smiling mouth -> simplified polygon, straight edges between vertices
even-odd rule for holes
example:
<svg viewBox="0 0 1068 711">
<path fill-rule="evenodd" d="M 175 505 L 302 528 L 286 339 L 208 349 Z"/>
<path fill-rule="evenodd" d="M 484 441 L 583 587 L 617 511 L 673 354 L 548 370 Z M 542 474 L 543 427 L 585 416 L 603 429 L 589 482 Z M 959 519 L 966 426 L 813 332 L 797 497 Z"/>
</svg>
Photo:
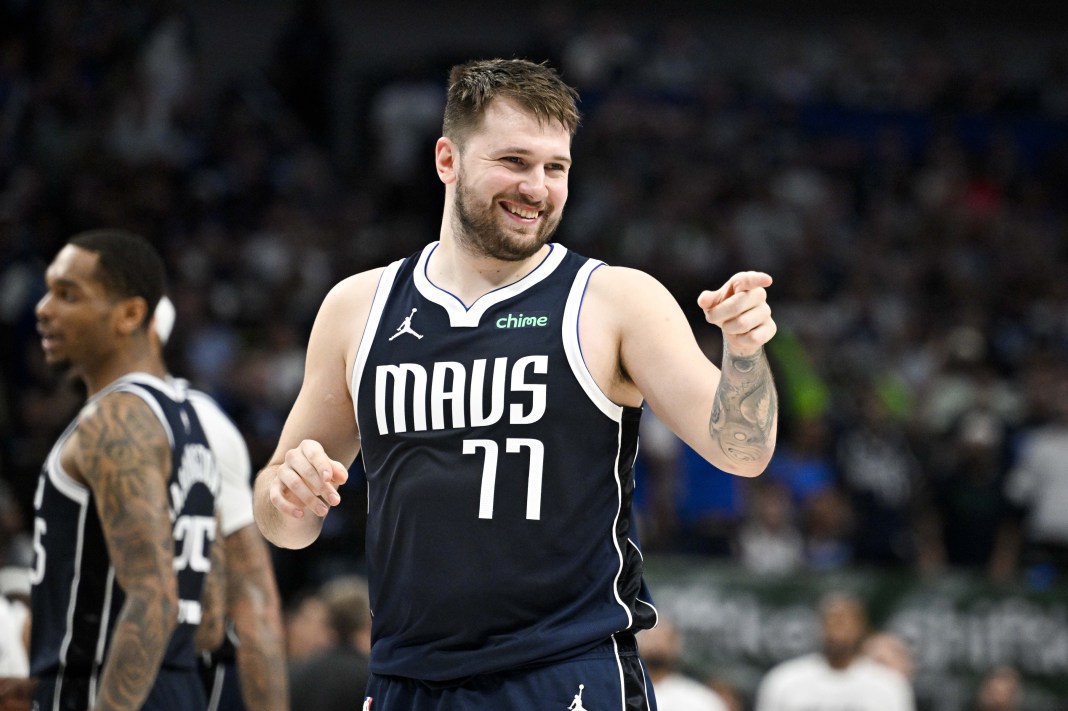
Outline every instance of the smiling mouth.
<svg viewBox="0 0 1068 711">
<path fill-rule="evenodd" d="M 502 203 L 502 207 L 511 214 L 524 219 L 531 220 L 537 219 L 541 213 L 541 211 L 533 208 L 524 207 L 511 204 L 506 204 Z"/>
</svg>

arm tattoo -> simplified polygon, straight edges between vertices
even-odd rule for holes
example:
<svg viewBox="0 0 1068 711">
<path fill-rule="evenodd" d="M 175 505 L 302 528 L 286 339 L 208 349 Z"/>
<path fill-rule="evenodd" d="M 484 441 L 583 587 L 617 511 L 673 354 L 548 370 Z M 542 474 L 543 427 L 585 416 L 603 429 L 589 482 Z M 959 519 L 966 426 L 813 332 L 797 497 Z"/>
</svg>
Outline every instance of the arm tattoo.
<svg viewBox="0 0 1068 711">
<path fill-rule="evenodd" d="M 721 380 L 716 392 L 709 424 L 710 434 L 731 462 L 749 463 L 766 458 L 774 446 L 777 420 L 778 400 L 770 368 L 763 350 L 751 356 L 735 357 L 725 349 Z"/>
<path fill-rule="evenodd" d="M 249 711 L 288 711 L 288 685 L 279 596 L 267 545 L 253 524 L 233 533 L 225 539 L 228 564 L 227 607 L 233 619 L 240 643 L 237 650 L 237 659 L 241 682 L 243 699 Z"/>
<path fill-rule="evenodd" d="M 170 447 L 165 431 L 146 403 L 134 394 L 118 393 L 104 397 L 79 423 L 74 454 L 76 467 L 92 490 L 116 578 L 125 593 L 125 600 L 115 624 L 110 649 L 102 674 L 96 705 L 96 710 L 139 709 L 151 689 L 170 638 L 177 623 L 177 585 L 173 565 L 173 547 L 166 474 L 170 465 Z"/>
</svg>

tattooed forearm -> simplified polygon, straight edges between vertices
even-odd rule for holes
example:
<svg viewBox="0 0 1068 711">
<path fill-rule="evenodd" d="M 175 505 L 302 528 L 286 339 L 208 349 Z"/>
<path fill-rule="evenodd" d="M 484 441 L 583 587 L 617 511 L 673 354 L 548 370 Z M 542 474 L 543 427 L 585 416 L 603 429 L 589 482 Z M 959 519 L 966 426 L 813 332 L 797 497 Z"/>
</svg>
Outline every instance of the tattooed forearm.
<svg viewBox="0 0 1068 711">
<path fill-rule="evenodd" d="M 778 400 L 771 372 L 763 350 L 751 356 L 738 357 L 725 350 L 720 383 L 715 395 L 709 426 L 710 433 L 730 461 L 743 465 L 768 461 L 774 448 L 777 422 Z"/>
<path fill-rule="evenodd" d="M 126 598 L 117 619 L 98 694 L 96 709 L 139 709 L 148 695 L 171 636 L 177 624 L 177 584 L 173 568 L 173 544 L 166 483 L 170 460 L 169 442 L 161 424 L 143 400 L 133 395 L 118 393 L 106 397 L 79 422 L 73 459 L 75 467 L 92 489 L 115 577 Z"/>
<path fill-rule="evenodd" d="M 240 673 L 243 699 L 249 711 L 286 711 L 288 707 L 288 687 L 279 595 L 274 577 L 267 545 L 254 526 L 248 526 L 226 537 L 228 568 L 228 605 L 240 642 L 237 651 L 237 660 Z"/>
<path fill-rule="evenodd" d="M 154 598 L 137 594 L 128 594 L 115 628 L 95 707 L 95 711 L 127 709 L 140 709 L 154 682 L 168 642 L 174 627 L 160 618 L 167 617 L 177 620 L 177 605 L 160 597 Z"/>
<path fill-rule="evenodd" d="M 205 579 L 201 597 L 202 617 L 197 629 L 194 641 L 198 652 L 210 652 L 222 645 L 225 633 L 225 614 L 228 558 L 225 546 L 221 540 L 220 512 L 216 511 L 215 524 L 215 533 L 211 547 L 211 567 Z"/>
</svg>

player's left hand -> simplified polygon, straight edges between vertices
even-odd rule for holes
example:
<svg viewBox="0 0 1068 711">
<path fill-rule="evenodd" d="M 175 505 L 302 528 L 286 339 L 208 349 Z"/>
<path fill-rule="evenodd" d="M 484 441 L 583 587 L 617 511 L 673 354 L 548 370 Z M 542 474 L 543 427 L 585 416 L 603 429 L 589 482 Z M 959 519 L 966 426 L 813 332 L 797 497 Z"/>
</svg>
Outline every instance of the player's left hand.
<svg viewBox="0 0 1068 711">
<path fill-rule="evenodd" d="M 698 298 L 698 305 L 703 309 L 707 321 L 722 329 L 728 351 L 736 356 L 747 356 L 758 352 L 776 333 L 777 327 L 771 316 L 771 310 L 767 302 L 766 288 L 772 284 L 772 279 L 767 273 L 748 271 L 735 274 L 722 286 L 714 291 L 704 291 Z"/>
</svg>

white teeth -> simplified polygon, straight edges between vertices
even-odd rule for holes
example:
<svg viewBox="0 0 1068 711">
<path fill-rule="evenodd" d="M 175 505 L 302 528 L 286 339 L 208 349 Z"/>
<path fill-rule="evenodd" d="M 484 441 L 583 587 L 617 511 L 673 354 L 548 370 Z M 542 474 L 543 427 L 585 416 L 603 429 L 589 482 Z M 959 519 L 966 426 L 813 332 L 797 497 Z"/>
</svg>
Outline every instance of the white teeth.
<svg viewBox="0 0 1068 711">
<path fill-rule="evenodd" d="M 521 208 L 513 207 L 509 208 L 512 213 L 527 219 L 535 219 L 538 215 L 538 211 L 534 210 L 525 210 Z"/>
</svg>

